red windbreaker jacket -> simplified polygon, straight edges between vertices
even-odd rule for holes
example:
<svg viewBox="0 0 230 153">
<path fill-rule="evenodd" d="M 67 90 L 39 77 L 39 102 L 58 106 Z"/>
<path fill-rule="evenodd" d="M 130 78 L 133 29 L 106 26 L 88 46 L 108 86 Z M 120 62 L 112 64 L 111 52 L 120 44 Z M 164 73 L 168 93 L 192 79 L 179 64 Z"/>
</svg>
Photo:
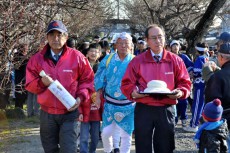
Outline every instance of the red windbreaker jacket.
<svg viewBox="0 0 230 153">
<path fill-rule="evenodd" d="M 31 57 L 27 65 L 26 74 L 26 89 L 31 92 L 37 94 L 37 98 L 38 102 L 41 106 L 42 110 L 51 114 L 64 114 L 68 112 L 64 105 L 49 91 L 47 87 L 43 84 L 39 75 L 40 71 L 43 70 L 54 80 L 58 80 L 74 98 L 80 97 L 82 103 L 83 102 L 88 101 L 94 89 L 94 83 L 93 85 L 94 78 L 94 74 L 92 69 L 86 57 L 78 51 L 68 47 L 64 45 L 62 54 L 56 65 L 54 63 L 50 57 L 50 49 L 48 43 L 41 52 L 37 53 Z"/>
<path fill-rule="evenodd" d="M 178 56 L 168 51 L 164 50 L 162 58 L 159 63 L 155 62 L 152 56 L 150 49 L 149 50 L 135 57 L 129 64 L 125 74 L 122 80 L 121 89 L 124 95 L 130 100 L 135 101 L 149 105 L 154 106 L 162 106 L 167 105 L 176 104 L 176 100 L 171 99 L 166 96 L 164 98 L 154 97 L 149 97 L 151 96 L 136 99 L 132 99 L 131 94 L 136 87 L 138 87 L 139 91 L 143 91 L 147 87 L 147 83 L 152 80 L 161 80 L 166 82 L 167 86 L 170 90 L 179 89 L 183 91 L 184 95 L 180 99 L 184 99 L 188 97 L 190 93 L 191 83 L 186 67 L 182 59 Z"/>
</svg>

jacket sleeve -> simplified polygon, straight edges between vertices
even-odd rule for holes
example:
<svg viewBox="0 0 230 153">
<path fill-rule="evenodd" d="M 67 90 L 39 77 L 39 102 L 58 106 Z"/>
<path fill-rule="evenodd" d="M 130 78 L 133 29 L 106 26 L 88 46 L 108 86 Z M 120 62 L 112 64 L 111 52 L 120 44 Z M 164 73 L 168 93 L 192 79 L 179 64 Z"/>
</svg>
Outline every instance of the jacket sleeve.
<svg viewBox="0 0 230 153">
<path fill-rule="evenodd" d="M 220 70 L 221 68 L 217 66 L 215 71 L 212 70 L 211 66 L 204 66 L 202 69 L 202 78 L 207 82 L 209 79 L 215 72 Z"/>
<path fill-rule="evenodd" d="M 83 122 L 88 122 L 89 120 L 90 114 L 90 110 L 91 104 L 90 100 L 86 102 L 80 104 L 78 108 L 79 114 L 82 114 L 83 116 Z"/>
<path fill-rule="evenodd" d="M 82 104 L 81 102 L 78 108 L 79 114 L 83 114 Z"/>
<path fill-rule="evenodd" d="M 48 88 L 42 83 L 41 78 L 39 75 L 39 73 L 41 70 L 38 65 L 39 65 L 39 64 L 36 59 L 36 55 L 35 55 L 31 57 L 27 65 L 26 70 L 26 83 L 25 88 L 30 92 L 37 94 L 42 92 Z"/>
<path fill-rule="evenodd" d="M 121 90 L 124 95 L 130 100 L 134 100 L 133 99 L 131 96 L 132 93 L 134 89 L 137 89 L 136 84 L 137 72 L 137 68 L 135 68 L 134 61 L 136 60 L 132 60 L 129 64 L 123 77 L 121 85 Z"/>
<path fill-rule="evenodd" d="M 215 98 L 219 98 L 222 102 L 223 98 L 222 92 L 223 93 L 224 93 L 223 90 L 223 88 L 222 88 L 224 85 L 225 84 L 223 80 L 221 80 L 221 78 L 216 75 L 215 76 L 215 72 L 210 78 L 207 83 L 206 85 L 205 92 L 205 102 L 209 102 L 215 99 Z"/>
<path fill-rule="evenodd" d="M 191 87 L 191 83 L 189 75 L 185 65 L 183 61 L 181 60 L 176 61 L 178 62 L 175 67 L 176 67 L 175 80 L 175 88 L 180 90 L 184 93 L 182 97 L 180 98 L 182 99 L 186 99 L 190 94 Z"/>
<path fill-rule="evenodd" d="M 93 81 L 94 79 L 94 74 L 92 69 L 88 61 L 84 56 L 82 59 L 83 60 L 79 60 L 79 75 L 77 82 L 78 80 L 78 89 L 76 93 L 76 97 L 79 97 L 81 100 L 81 102 L 84 102 L 89 100 L 91 95 L 94 91 Z"/>
<path fill-rule="evenodd" d="M 194 63 L 193 65 L 193 63 L 187 55 L 184 55 L 184 62 L 187 68 L 188 73 L 189 72 L 192 71 Z"/>
</svg>

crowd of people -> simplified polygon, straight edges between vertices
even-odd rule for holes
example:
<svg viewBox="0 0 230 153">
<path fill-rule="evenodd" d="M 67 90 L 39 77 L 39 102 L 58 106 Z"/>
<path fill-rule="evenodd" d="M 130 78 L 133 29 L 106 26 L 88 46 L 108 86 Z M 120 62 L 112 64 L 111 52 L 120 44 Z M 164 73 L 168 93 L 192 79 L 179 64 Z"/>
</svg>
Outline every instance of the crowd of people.
<svg viewBox="0 0 230 153">
<path fill-rule="evenodd" d="M 228 124 L 230 124 L 230 98 L 228 93 L 230 86 L 229 76 L 230 46 L 230 34 L 225 32 L 220 35 L 219 40 L 216 44 L 216 50 L 211 50 L 206 43 L 200 42 L 195 45 L 196 55 L 185 54 L 186 46 L 178 40 L 166 41 L 165 31 L 161 26 L 154 24 L 147 27 L 143 37 L 137 39 L 129 34 L 124 32 L 116 35 L 109 44 L 108 38 L 100 38 L 97 34 L 91 42 L 85 42 L 79 45 L 74 38 L 68 38 L 68 30 L 61 21 L 55 20 L 48 25 L 46 32 L 47 43 L 42 45 L 34 55 L 28 58 L 28 44 L 24 44 L 16 57 L 20 59 L 25 58 L 22 64 L 15 68 L 14 74 L 15 84 L 15 107 L 23 108 L 23 103 L 27 102 L 28 112 L 28 117 L 35 115 L 40 116 L 40 133 L 42 145 L 45 153 L 58 152 L 73 153 L 78 151 L 82 153 L 95 153 L 99 139 L 102 139 L 104 153 L 129 153 L 132 143 L 132 135 L 135 134 L 135 152 L 140 153 L 173 153 L 175 147 L 175 128 L 180 120 L 184 131 L 194 133 L 194 140 L 200 152 L 229 152 L 230 138 L 228 131 Z M 76 100 L 75 104 L 68 110 L 62 103 L 48 88 L 54 80 L 58 80 Z M 147 87 L 148 83 L 153 80 L 159 80 L 165 82 L 172 94 L 160 95 L 156 94 L 142 93 Z M 42 70 L 49 74 L 43 77 L 39 75 Z M 17 87 L 25 88 L 28 92 L 20 92 Z M 187 115 L 189 106 L 192 114 L 191 119 Z M 79 130 L 77 127 L 80 122 Z"/>
</svg>

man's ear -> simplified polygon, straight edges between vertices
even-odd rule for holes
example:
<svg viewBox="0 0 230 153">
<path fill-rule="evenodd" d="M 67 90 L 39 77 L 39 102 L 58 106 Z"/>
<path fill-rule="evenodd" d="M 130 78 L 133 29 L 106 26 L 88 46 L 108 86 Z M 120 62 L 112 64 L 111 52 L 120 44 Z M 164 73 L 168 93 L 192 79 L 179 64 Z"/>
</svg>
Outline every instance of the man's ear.
<svg viewBox="0 0 230 153">
<path fill-rule="evenodd" d="M 67 44 L 68 36 L 68 35 L 66 35 L 66 42 Z"/>
</svg>

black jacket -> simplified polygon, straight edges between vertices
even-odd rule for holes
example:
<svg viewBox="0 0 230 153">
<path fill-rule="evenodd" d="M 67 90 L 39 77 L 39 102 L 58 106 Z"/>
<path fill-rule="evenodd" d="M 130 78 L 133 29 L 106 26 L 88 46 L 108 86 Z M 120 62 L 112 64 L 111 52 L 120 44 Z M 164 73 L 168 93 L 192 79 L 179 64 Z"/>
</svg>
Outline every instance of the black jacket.
<svg viewBox="0 0 230 153">
<path fill-rule="evenodd" d="M 223 124 L 217 128 L 212 130 L 203 130 L 200 138 L 200 142 L 199 153 L 226 153 L 228 152 L 228 148 L 226 140 L 228 136 L 228 129 L 226 121 L 226 119 Z"/>
<path fill-rule="evenodd" d="M 219 98 L 221 100 L 223 108 L 226 109 L 230 108 L 230 61 L 229 61 L 222 66 L 220 71 L 218 71 L 211 76 L 207 83 L 205 91 L 205 99 L 206 103 L 211 101 L 215 99 L 215 98 Z"/>
<path fill-rule="evenodd" d="M 230 61 L 228 61 L 222 66 L 220 71 L 215 72 L 210 78 L 207 83 L 205 90 L 205 101 L 206 103 L 211 101 L 215 99 L 215 98 L 219 98 L 221 100 L 224 111 L 223 114 L 223 118 L 227 119 L 229 127 L 230 127 Z M 229 109 L 229 111 L 226 110 Z"/>
</svg>

